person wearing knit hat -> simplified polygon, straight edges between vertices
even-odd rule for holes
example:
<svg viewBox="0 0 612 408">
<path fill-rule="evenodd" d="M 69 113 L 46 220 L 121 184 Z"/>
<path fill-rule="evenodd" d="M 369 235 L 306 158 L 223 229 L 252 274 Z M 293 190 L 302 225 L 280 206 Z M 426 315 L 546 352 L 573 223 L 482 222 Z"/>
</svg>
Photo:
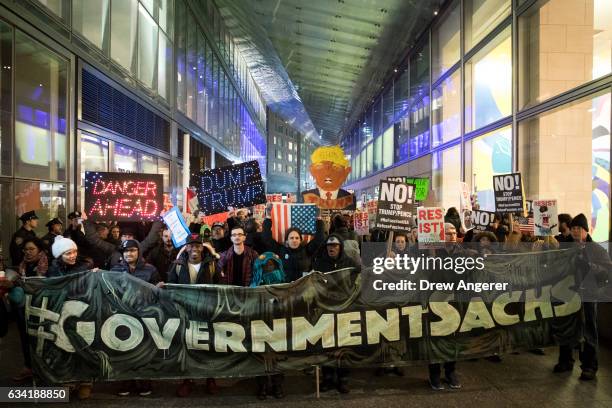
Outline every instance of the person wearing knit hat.
<svg viewBox="0 0 612 408">
<path fill-rule="evenodd" d="M 52 255 L 55 259 L 52 262 L 47 274 L 48 277 L 63 276 L 80 272 L 92 269 L 93 265 L 89 259 L 79 256 L 78 248 L 76 244 L 72 239 L 61 236 L 57 236 L 51 248 Z"/>
<path fill-rule="evenodd" d="M 582 295 L 583 299 L 596 296 L 600 290 L 608 285 L 611 277 L 612 269 L 612 262 L 607 252 L 599 244 L 594 243 L 590 235 L 587 217 L 581 213 L 574 217 L 569 224 L 571 235 L 574 242 L 580 249 L 575 258 L 575 275 L 583 281 L 577 283 L 583 291 Z M 598 338 L 597 315 L 597 302 L 592 300 L 582 302 L 583 324 L 583 335 L 584 341 L 579 355 L 582 372 L 579 379 L 583 381 L 590 381 L 595 379 L 598 368 Z M 553 372 L 560 373 L 573 370 L 573 349 L 577 344 L 561 345 L 558 362 L 554 367 Z"/>
</svg>

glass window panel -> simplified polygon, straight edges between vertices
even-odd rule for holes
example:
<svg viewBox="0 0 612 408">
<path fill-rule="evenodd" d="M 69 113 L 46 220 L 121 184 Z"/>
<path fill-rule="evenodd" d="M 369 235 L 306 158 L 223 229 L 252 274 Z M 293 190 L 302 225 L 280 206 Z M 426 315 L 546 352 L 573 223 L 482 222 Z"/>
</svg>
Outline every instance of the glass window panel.
<svg viewBox="0 0 612 408">
<path fill-rule="evenodd" d="M 362 178 L 366 177 L 367 173 L 367 162 L 366 164 L 367 158 L 366 149 L 363 149 L 360 154 L 361 163 L 360 174 L 360 178 Z"/>
<path fill-rule="evenodd" d="M 156 89 L 156 83 L 154 83 L 156 74 L 158 51 L 158 26 L 141 4 L 139 8 L 139 15 L 138 28 L 139 32 L 138 55 L 138 78 L 148 87 L 152 89 Z"/>
<path fill-rule="evenodd" d="M 594 242 L 608 241 L 610 232 L 610 165 L 611 93 L 607 91 L 545 113 L 537 117 L 519 123 L 519 168 L 521 172 L 527 199 L 541 199 L 556 198 L 559 211 L 573 215 L 584 213 L 589 220 L 590 232 Z"/>
<path fill-rule="evenodd" d="M 465 101 L 465 124 L 466 132 L 480 128 L 499 119 L 510 115 L 512 111 L 512 86 L 511 33 L 510 26 L 490 43 L 477 53 L 466 64 L 465 84 L 466 88 Z"/>
<path fill-rule="evenodd" d="M 185 114 L 186 108 L 186 49 L 185 51 L 186 43 L 186 9 L 183 0 L 177 0 L 176 7 L 177 12 L 176 14 L 177 24 L 175 48 L 176 52 L 176 61 L 177 83 L 176 91 L 177 109 Z"/>
<path fill-rule="evenodd" d="M 111 58 L 130 72 L 134 73 L 134 63 L 137 34 L 137 26 L 138 4 L 136 0 L 112 0 L 111 5 Z"/>
<path fill-rule="evenodd" d="M 465 0 L 465 23 L 464 27 L 465 49 L 466 52 L 479 42 L 505 19 L 511 12 L 511 0 Z"/>
<path fill-rule="evenodd" d="M 68 62 L 18 30 L 15 34 L 15 102 L 16 106 L 15 131 L 16 140 L 15 163 L 16 176 L 20 177 L 53 180 L 66 180 L 67 128 L 66 114 L 68 107 L 68 83 L 67 79 Z"/>
<path fill-rule="evenodd" d="M 426 95 L 412 104 L 410 108 L 410 125 L 409 132 L 410 136 L 409 147 L 409 154 L 411 158 L 429 150 L 430 144 L 430 128 L 429 124 L 430 116 L 430 98 Z"/>
<path fill-rule="evenodd" d="M 460 54 L 460 37 L 459 33 L 460 27 L 460 11 L 459 2 L 456 2 L 454 5 L 443 18 L 439 24 L 432 30 L 432 81 L 434 81 L 442 75 L 459 60 Z"/>
<path fill-rule="evenodd" d="M 380 139 L 382 139 L 382 168 L 386 168 L 390 167 L 393 163 L 394 155 L 394 128 L 393 126 L 385 131 L 384 136 Z"/>
<path fill-rule="evenodd" d="M 372 138 L 376 137 L 382 133 L 382 110 L 381 106 L 382 98 L 378 98 L 374 103 L 372 107 L 372 119 L 373 129 Z"/>
<path fill-rule="evenodd" d="M 458 145 L 432 154 L 432 189 L 435 194 L 437 206 L 441 206 L 447 209 L 451 207 L 455 207 L 459 210 L 459 205 L 461 173 L 461 161 L 460 146 Z"/>
<path fill-rule="evenodd" d="M 173 0 L 158 0 L 158 10 L 159 26 L 171 39 L 173 34 Z"/>
<path fill-rule="evenodd" d="M 12 175 L 13 130 L 13 123 L 12 114 L 13 110 L 12 95 L 12 69 L 0 69 L 0 174 L 5 175 Z M 12 28 L 0 20 L 0 67 L 7 67 L 11 68 L 13 65 L 13 49 L 12 45 L 13 39 Z"/>
<path fill-rule="evenodd" d="M 521 108 L 537 103 L 612 72 L 612 2 L 608 0 L 590 0 L 571 2 L 564 0 L 550 0 L 538 2 L 519 17 L 518 23 L 519 47 L 519 104 Z"/>
<path fill-rule="evenodd" d="M 395 118 L 399 118 L 406 112 L 408 108 L 409 88 L 409 69 L 407 64 L 402 68 L 400 76 L 394 81 L 394 114 Z"/>
<path fill-rule="evenodd" d="M 119 172 L 134 173 L 138 172 L 138 167 L 137 150 L 119 144 L 115 144 L 114 155 L 114 159 L 112 165 L 113 171 Z"/>
<path fill-rule="evenodd" d="M 168 100 L 170 93 L 171 79 L 170 81 L 171 68 L 170 64 L 172 60 L 172 45 L 162 31 L 159 31 L 158 58 L 157 89 L 159 95 L 166 100 Z"/>
<path fill-rule="evenodd" d="M 84 203 L 84 198 L 85 192 L 83 188 L 86 171 L 108 171 L 108 141 L 99 137 L 84 133 L 82 133 L 81 136 L 80 164 L 80 179 L 79 192 L 80 190 L 79 200 L 77 203 L 77 208 L 81 208 Z"/>
<path fill-rule="evenodd" d="M 205 78 L 206 74 L 205 69 L 205 60 L 206 56 L 205 41 L 204 37 L 201 32 L 198 32 L 198 38 L 197 69 L 197 103 L 197 122 L 200 127 L 204 129 L 206 128 L 206 119 L 207 105 L 205 83 Z"/>
<path fill-rule="evenodd" d="M 406 115 L 400 119 L 400 121 L 395 124 L 395 134 L 397 139 L 397 143 L 395 143 L 395 162 L 400 162 L 408 159 L 409 155 L 409 131 L 410 115 Z"/>
<path fill-rule="evenodd" d="M 446 78 L 437 88 L 432 91 L 432 124 L 433 146 L 436 146 L 452 140 L 460 136 L 460 70 L 456 70 L 451 76 Z"/>
<path fill-rule="evenodd" d="M 57 217 L 64 220 L 66 219 L 66 185 L 61 183 L 54 183 L 31 181 L 15 181 L 15 214 L 20 215 L 27 211 L 34 210 L 40 219 L 37 226 L 34 230 L 39 237 L 44 236 L 49 230 L 44 226 L 48 220 Z"/>
<path fill-rule="evenodd" d="M 147 154 L 139 152 L 138 154 L 139 164 L 139 172 L 147 174 L 157 174 L 158 172 L 157 161 L 157 157 Z"/>
<path fill-rule="evenodd" d="M 196 32 L 196 25 L 192 15 L 188 14 L 187 36 L 186 49 L 187 60 L 186 75 L 186 87 L 187 103 L 185 112 L 186 116 L 196 121 L 196 113 L 195 109 L 196 105 L 195 89 L 196 85 L 197 67 L 197 55 Z"/>
<path fill-rule="evenodd" d="M 383 125 L 382 127 L 383 131 L 389 127 L 393 122 L 394 114 L 393 97 L 394 99 L 393 90 L 393 86 L 389 86 L 387 90 L 383 93 Z"/>
<path fill-rule="evenodd" d="M 54 14 L 58 17 L 63 20 L 67 20 L 69 15 L 69 5 L 67 2 L 70 0 L 36 0 L 41 4 L 45 6 L 45 8 Z"/>
<path fill-rule="evenodd" d="M 108 40 L 108 24 L 109 0 L 94 1 L 84 0 L 73 0 L 72 5 L 72 26 L 73 30 L 80 34 L 86 39 L 101 50 L 105 49 L 104 42 Z"/>
<path fill-rule="evenodd" d="M 365 175 L 363 176 L 367 176 L 373 172 L 373 163 L 374 159 L 373 154 L 373 143 L 370 143 L 365 150 L 367 153 L 366 162 L 366 166 Z"/>
<path fill-rule="evenodd" d="M 156 0 L 139 0 L 142 6 L 144 6 L 149 13 L 153 16 L 155 16 L 155 11 L 156 13 L 155 6 Z"/>
<path fill-rule="evenodd" d="M 507 126 L 466 142 L 465 155 L 465 171 L 466 181 L 471 188 L 471 192 L 477 194 L 477 199 L 480 209 L 488 211 L 495 211 L 495 206 L 493 184 L 493 176 L 499 174 L 512 173 L 512 134 L 511 127 Z"/>
<path fill-rule="evenodd" d="M 383 167 L 382 163 L 383 159 L 382 155 L 383 151 L 382 146 L 383 137 L 381 134 L 373 143 L 373 171 L 375 172 L 381 170 Z"/>
</svg>

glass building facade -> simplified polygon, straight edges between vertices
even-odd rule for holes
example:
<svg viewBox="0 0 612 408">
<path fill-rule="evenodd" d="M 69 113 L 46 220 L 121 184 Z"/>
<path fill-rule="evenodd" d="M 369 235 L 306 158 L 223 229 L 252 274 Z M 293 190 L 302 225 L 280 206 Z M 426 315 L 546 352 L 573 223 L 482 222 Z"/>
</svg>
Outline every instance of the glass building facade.
<svg viewBox="0 0 612 408">
<path fill-rule="evenodd" d="M 466 182 L 477 197 L 481 209 L 494 211 L 492 175 L 518 171 L 522 173 L 527 199 L 557 198 L 560 212 L 588 214 L 595 241 L 609 240 L 610 230 L 610 150 L 612 70 L 612 2 L 605 0 L 546 1 L 465 0 L 448 3 L 390 76 L 385 87 L 342 134 L 341 143 L 350 158 L 352 169 L 348 185 L 360 197 L 376 198 L 379 179 L 394 175 L 430 177 L 432 202 L 447 208 L 459 205 L 460 181 Z"/>
<path fill-rule="evenodd" d="M 29 1 L 0 0 L 0 185 L 1 239 L 6 252 L 12 234 L 19 226 L 18 215 L 34 209 L 41 219 L 37 233 L 40 237 L 46 233 L 45 223 L 55 216 L 65 221 L 68 212 L 82 207 L 84 171 L 113 171 L 163 174 L 165 192 L 182 207 L 185 134 L 189 135 L 190 167 L 193 172 L 202 167 L 216 167 L 238 161 L 258 160 L 264 178 L 266 169 L 266 106 L 246 64 L 212 1 L 170 0 L 87 0 Z"/>
</svg>

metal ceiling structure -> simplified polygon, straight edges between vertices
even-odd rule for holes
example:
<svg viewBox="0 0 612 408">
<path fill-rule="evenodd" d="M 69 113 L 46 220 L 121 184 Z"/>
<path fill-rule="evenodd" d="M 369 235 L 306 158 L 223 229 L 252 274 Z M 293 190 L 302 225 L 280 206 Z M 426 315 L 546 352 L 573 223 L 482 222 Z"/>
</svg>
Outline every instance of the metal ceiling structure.
<svg viewBox="0 0 612 408">
<path fill-rule="evenodd" d="M 339 135 L 345 125 L 367 105 L 383 85 L 383 81 L 409 47 L 432 20 L 442 1 L 437 0 L 216 0 L 225 23 L 234 37 L 237 45 L 243 54 L 268 106 L 315 140 L 320 136 L 323 144 L 337 143 Z"/>
</svg>

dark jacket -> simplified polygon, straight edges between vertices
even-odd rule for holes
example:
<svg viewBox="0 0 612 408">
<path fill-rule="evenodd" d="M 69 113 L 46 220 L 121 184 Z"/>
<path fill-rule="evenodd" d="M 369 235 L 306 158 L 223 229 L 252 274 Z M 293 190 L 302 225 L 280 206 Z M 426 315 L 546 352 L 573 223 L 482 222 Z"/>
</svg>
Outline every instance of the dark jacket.
<svg viewBox="0 0 612 408">
<path fill-rule="evenodd" d="M 47 277 L 53 277 L 64 276 L 72 274 L 89 270 L 93 268 L 93 265 L 89 259 L 81 256 L 78 256 L 75 265 L 67 265 L 59 258 L 53 260 L 47 272 Z"/>
<path fill-rule="evenodd" d="M 233 246 L 227 250 L 220 254 L 220 258 L 217 264 L 218 271 L 220 271 L 219 283 L 222 284 L 229 285 L 233 284 L 233 259 L 234 251 Z M 244 287 L 249 286 L 251 282 L 252 269 L 254 261 L 258 256 L 257 252 L 245 245 L 243 255 L 243 266 L 242 270 L 243 274 L 242 279 Z"/>
<path fill-rule="evenodd" d="M 460 216 L 458 214 L 456 215 L 445 215 L 444 220 L 445 223 L 451 223 L 456 229 L 457 234 L 459 234 L 462 225 Z"/>
<path fill-rule="evenodd" d="M 287 282 L 291 282 L 301 278 L 304 272 L 309 272 L 312 268 L 312 258 L 324 241 L 325 237 L 324 232 L 324 224 L 322 220 L 317 220 L 316 225 L 316 232 L 312 240 L 306 244 L 303 244 L 296 249 L 292 249 L 275 241 L 272 237 L 272 230 L 271 232 L 272 223 L 270 219 L 264 219 L 263 226 L 262 237 L 268 248 L 266 249 L 277 254 L 282 261 L 283 268 Z"/>
<path fill-rule="evenodd" d="M 101 253 L 106 259 L 105 265 L 99 266 L 111 270 L 113 266 L 119 264 L 122 259 L 122 254 L 119 250 L 119 247 L 104 240 L 99 237 L 96 231 L 95 224 L 86 220 L 84 224 L 85 232 L 85 236 L 86 240 L 95 250 L 99 252 L 98 257 Z M 159 240 L 159 233 L 162 227 L 162 223 L 159 221 L 154 221 L 152 227 L 144 241 L 139 244 L 141 249 L 140 254 L 141 256 L 145 255 Z"/>
<path fill-rule="evenodd" d="M 220 274 L 218 273 L 217 266 L 218 254 L 212 254 L 209 249 L 202 254 L 203 257 L 201 266 L 196 278 L 195 284 L 215 284 L 219 283 Z M 172 263 L 168 273 L 168 283 L 187 284 L 191 284 L 188 263 L 188 256 L 185 252 L 181 257 Z"/>
<path fill-rule="evenodd" d="M 152 265 L 146 262 L 142 255 L 142 251 L 139 251 L 139 258 L 134 269 L 133 269 L 126 263 L 124 259 L 121 259 L 121 261 L 110 269 L 111 272 L 123 272 L 128 273 L 137 278 L 154 285 L 160 282 L 160 277 L 158 272 L 156 268 Z"/>
<path fill-rule="evenodd" d="M 225 236 L 219 239 L 213 239 L 211 238 L 210 242 L 211 242 L 216 252 L 220 254 L 223 252 L 227 251 L 228 249 L 232 247 L 232 243 L 229 237 Z"/>
<path fill-rule="evenodd" d="M 27 239 L 36 237 L 36 233 L 32 230 L 28 230 L 22 226 L 21 228 L 14 233 L 10 243 L 10 247 L 9 249 L 11 257 L 12 263 L 15 266 L 19 265 L 23 259 L 24 254 L 22 250 L 23 248 L 23 242 Z"/>
<path fill-rule="evenodd" d="M 320 248 L 313 262 L 313 270 L 321 272 L 329 272 L 345 268 L 353 267 L 360 273 L 360 265 L 358 264 L 344 253 L 344 246 L 341 237 L 335 234 L 330 234 L 330 237 L 335 236 L 341 241 L 339 256 L 335 259 L 330 258 L 325 245 Z"/>
<path fill-rule="evenodd" d="M 151 249 L 146 258 L 147 261 L 155 267 L 160 275 L 160 280 L 166 282 L 168 278 L 168 273 L 179 252 L 178 248 L 171 247 L 170 252 L 166 248 L 162 241 L 156 246 L 152 249 Z"/>
<path fill-rule="evenodd" d="M 45 249 L 48 254 L 51 254 L 51 248 L 53 244 L 55 239 L 58 235 L 51 232 L 49 232 L 41 238 L 45 246 Z"/>
</svg>

